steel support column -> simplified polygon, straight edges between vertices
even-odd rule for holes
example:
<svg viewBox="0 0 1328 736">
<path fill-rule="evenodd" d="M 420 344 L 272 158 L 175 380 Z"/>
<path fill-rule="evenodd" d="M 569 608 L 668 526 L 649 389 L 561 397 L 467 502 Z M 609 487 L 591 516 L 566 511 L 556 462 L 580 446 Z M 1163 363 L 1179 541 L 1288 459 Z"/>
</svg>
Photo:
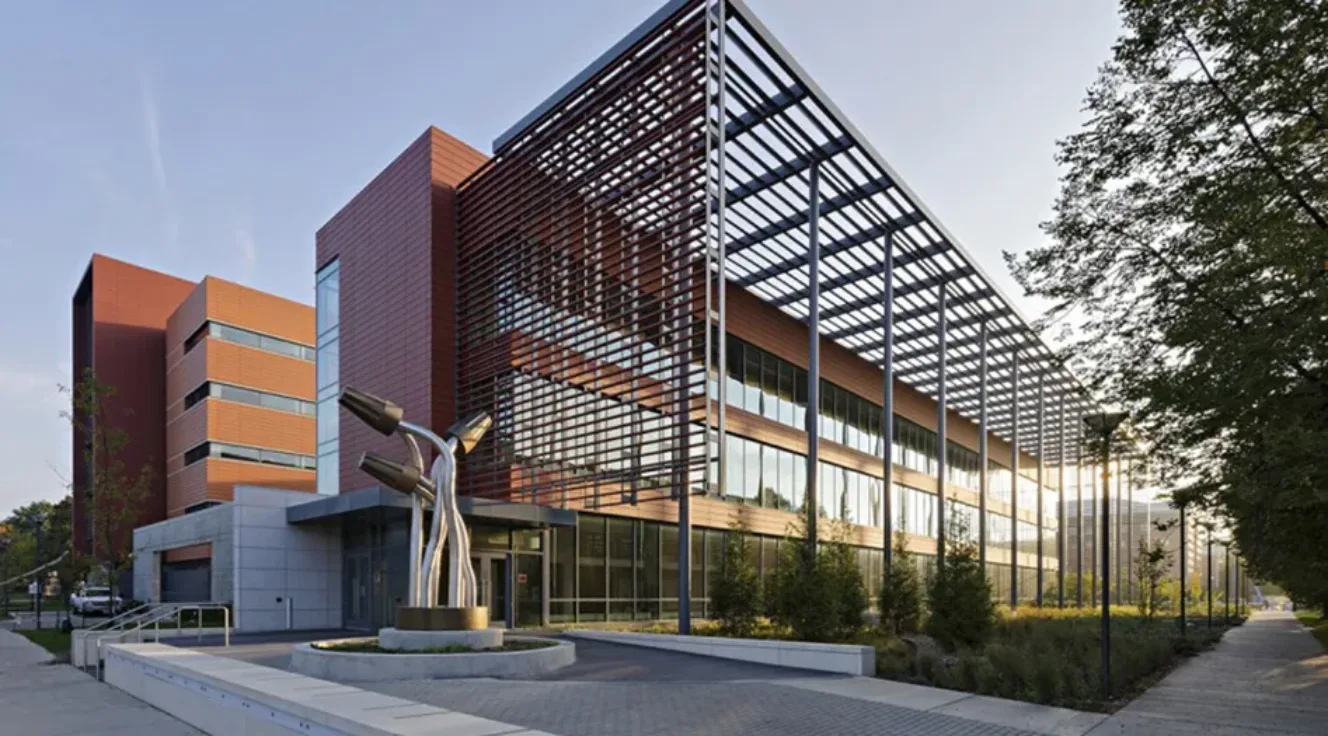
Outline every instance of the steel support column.
<svg viewBox="0 0 1328 736">
<path fill-rule="evenodd" d="M 1011 458 L 1010 462 L 1011 482 L 1011 546 L 1011 578 L 1010 601 L 1011 608 L 1018 608 L 1019 566 L 1018 531 L 1019 461 L 1019 386 L 1020 354 L 1017 349 L 1013 354 L 1011 363 L 1012 377 L 1011 399 L 1012 407 Z"/>
<path fill-rule="evenodd" d="M 979 559 L 984 575 L 987 574 L 987 506 L 989 471 L 989 462 L 987 402 L 988 336 L 988 323 L 984 320 L 980 327 L 979 360 L 979 436 L 978 440 L 979 460 Z"/>
<path fill-rule="evenodd" d="M 1045 409 L 1044 377 L 1039 377 L 1037 399 L 1037 453 L 1036 484 L 1037 496 L 1035 505 L 1037 538 L 1036 543 L 1037 564 L 1036 577 L 1036 605 L 1041 608 L 1043 604 L 1044 572 L 1044 541 L 1045 537 L 1044 522 Z"/>
<path fill-rule="evenodd" d="M 1065 484 L 1066 444 L 1065 431 L 1067 418 L 1065 396 L 1062 392 L 1060 399 L 1060 420 L 1058 430 L 1059 461 L 1058 472 L 1057 577 L 1058 608 L 1065 608 L 1065 578 L 1066 558 L 1065 529 L 1066 525 L 1065 508 Z"/>
<path fill-rule="evenodd" d="M 819 347 L 819 264 L 820 258 L 819 235 L 819 161 L 810 167 L 809 214 L 809 241 L 808 245 L 809 279 L 808 331 L 809 347 L 808 384 L 808 404 L 806 414 L 806 431 L 808 436 L 806 505 L 807 521 L 807 545 L 811 554 L 815 554 L 817 542 L 817 528 L 819 519 L 817 494 L 818 484 L 820 354 Z"/>
<path fill-rule="evenodd" d="M 1078 448 L 1075 471 L 1076 483 L 1076 502 L 1077 506 L 1076 523 L 1077 557 L 1076 572 L 1077 576 L 1076 585 L 1076 605 L 1082 609 L 1084 602 L 1084 525 L 1085 511 L 1083 493 L 1084 486 L 1083 481 L 1084 447 L 1082 424 L 1079 429 Z"/>
<path fill-rule="evenodd" d="M 883 463 L 883 533 L 884 555 L 883 575 L 888 575 L 893 561 L 893 486 L 894 390 L 893 332 L 894 314 L 894 281 L 893 232 L 888 230 L 885 236 L 883 274 L 883 359 L 882 457 Z"/>
<path fill-rule="evenodd" d="M 717 80 L 716 101 L 718 122 L 717 129 L 717 174 L 718 184 L 716 238 L 718 247 L 716 256 L 717 276 L 716 282 L 717 334 L 717 422 L 718 446 L 717 483 L 720 497 L 726 497 L 727 455 L 727 374 L 726 253 L 727 249 L 726 230 L 726 204 L 727 200 L 726 157 L 725 151 L 727 122 L 726 107 L 726 40 L 727 0 L 717 0 L 718 20 Z M 707 131 L 707 143 L 711 137 Z"/>
<path fill-rule="evenodd" d="M 946 476 L 947 472 L 946 459 L 947 452 L 946 427 L 947 410 L 946 399 L 947 323 L 947 284 L 943 281 L 938 285 L 937 328 L 938 351 L 937 356 L 937 484 L 937 571 L 943 570 L 945 563 L 946 529 Z"/>
</svg>

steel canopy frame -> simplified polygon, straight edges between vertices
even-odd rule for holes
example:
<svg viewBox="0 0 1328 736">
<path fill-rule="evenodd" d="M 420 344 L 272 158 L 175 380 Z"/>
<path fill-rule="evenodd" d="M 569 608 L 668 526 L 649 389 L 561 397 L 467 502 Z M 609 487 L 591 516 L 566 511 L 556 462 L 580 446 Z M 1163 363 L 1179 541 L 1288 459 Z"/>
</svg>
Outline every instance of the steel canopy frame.
<svg viewBox="0 0 1328 736">
<path fill-rule="evenodd" d="M 552 203 L 524 214 L 527 230 L 550 239 L 576 237 L 593 244 L 565 251 L 575 258 L 595 257 L 594 319 L 614 319 L 614 330 L 571 325 L 549 329 L 538 306 L 511 311 L 497 323 L 538 326 L 543 344 L 525 363 L 565 384 L 626 403 L 646 401 L 680 420 L 675 430 L 654 435 L 674 442 L 674 453 L 658 453 L 644 468 L 657 479 L 642 491 L 631 481 L 630 502 L 659 496 L 663 474 L 677 470 L 690 488 L 723 492 L 723 448 L 687 435 L 686 423 L 725 432 L 724 412 L 685 395 L 718 398 L 702 377 L 724 370 L 715 360 L 714 330 L 724 346 L 722 282 L 744 288 L 901 381 L 1019 447 L 1035 449 L 1039 463 L 1079 463 L 1079 444 L 1034 442 L 1039 436 L 1072 434 L 1080 416 L 1094 407 L 1088 392 L 1010 300 L 742 0 L 672 0 L 494 142 L 495 159 L 461 185 L 462 239 L 484 228 L 502 238 L 492 216 L 464 212 L 467 193 L 481 190 L 505 168 L 513 181 L 526 169 L 543 172 L 521 180 L 534 195 Z M 639 356 L 607 378 L 595 364 L 623 334 L 632 342 L 647 336 L 677 360 L 692 350 L 693 367 L 676 366 L 664 379 L 642 380 Z M 674 130 L 648 143 L 663 152 L 653 156 L 606 150 L 634 138 L 633 127 L 659 124 L 640 117 L 649 104 L 668 105 Z M 592 445 L 604 430 L 593 407 L 575 419 L 586 430 L 570 451 L 581 479 L 561 481 L 583 486 L 604 462 Z M 685 48 L 657 47 L 671 58 L 660 64 L 644 54 L 663 39 L 695 29 L 704 14 L 702 40 L 705 70 L 695 75 Z M 574 301 L 580 276 L 553 253 L 535 265 L 564 279 L 552 287 L 560 305 Z M 604 217 L 571 224 L 560 212 L 567 202 L 614 212 L 613 230 L 595 230 Z M 621 104 L 610 96 L 624 73 L 648 63 L 659 67 L 631 91 L 638 97 Z M 644 318 L 631 294 L 647 290 L 669 315 L 661 332 L 659 313 Z M 462 263 L 478 275 L 497 262 L 481 248 L 470 248 Z M 544 416 L 531 399 L 507 411 L 524 422 L 540 422 Z M 1015 365 L 1022 379 L 1042 385 L 1042 397 L 1013 390 Z M 615 503 L 595 479 L 586 505 Z M 601 133 L 568 141 L 554 135 L 560 130 L 589 131 L 593 123 Z M 696 143 L 680 139 L 704 128 L 704 154 L 690 159 Z M 643 470 L 638 462 L 614 475 L 614 488 Z M 467 297 L 476 312 L 501 292 Z M 530 396 L 559 395 L 560 388 L 539 385 Z M 1035 408 L 1043 402 L 1063 408 L 1044 417 Z M 508 274 L 518 274 L 520 259 L 508 259 Z M 580 352 L 551 348 L 571 342 Z M 540 437 L 532 445 L 537 454 L 547 441 Z M 480 324 L 464 336 L 485 334 Z M 820 277 L 810 281 L 813 258 Z M 705 247 L 692 247 L 699 233 Z M 685 480 L 703 473 L 705 482 Z"/>
<path fill-rule="evenodd" d="M 730 183 L 722 202 L 728 228 L 726 278 L 806 323 L 811 290 L 807 261 L 809 171 L 815 164 L 819 173 L 819 332 L 878 366 L 884 366 L 884 235 L 893 240 L 893 374 L 937 401 L 944 395 L 950 408 L 977 422 L 981 391 L 977 377 L 986 325 L 988 423 L 994 433 L 1010 440 L 1017 430 L 1022 446 L 1034 449 L 1039 428 L 1035 397 L 1026 395 L 1020 414 L 1031 419 L 1015 428 L 1010 422 L 1011 354 L 1018 352 L 1021 376 L 1043 381 L 1046 402 L 1066 407 L 1043 420 L 1041 431 L 1061 435 L 1093 405 L 1086 390 L 1009 299 L 771 33 L 742 0 L 727 0 L 727 49 L 722 65 L 728 96 L 725 155 Z M 1077 449 L 1049 442 L 1038 459 L 1055 464 L 1077 461 Z M 946 288 L 945 322 L 947 342 L 943 364 L 938 343 L 937 286 Z M 946 365 L 947 382 L 943 388 L 936 383 L 937 365 Z"/>
</svg>

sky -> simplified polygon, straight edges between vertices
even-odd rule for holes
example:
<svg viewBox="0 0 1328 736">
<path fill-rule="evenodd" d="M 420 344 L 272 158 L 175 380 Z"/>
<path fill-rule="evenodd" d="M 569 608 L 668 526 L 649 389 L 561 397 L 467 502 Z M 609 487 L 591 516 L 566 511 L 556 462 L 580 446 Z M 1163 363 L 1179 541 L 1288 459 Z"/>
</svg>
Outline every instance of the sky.
<svg viewBox="0 0 1328 736">
<path fill-rule="evenodd" d="M 60 498 L 71 464 L 70 429 L 58 413 L 66 404 L 56 386 L 71 382 L 71 299 L 94 251 L 193 280 L 210 274 L 312 304 L 314 232 L 428 125 L 437 126 L 486 153 L 496 137 L 654 11 L 663 0 L 529 0 L 264 3 L 244 0 L 224 3 L 18 3 L 7 5 L 0 40 L 0 516 L 29 500 Z M 1054 143 L 1082 124 L 1081 101 L 1119 30 L 1115 4 L 1106 0 L 946 0 L 748 0 L 748 4 L 1027 316 L 1040 312 L 1009 277 L 1000 253 L 1037 247 L 1058 187 Z"/>
</svg>

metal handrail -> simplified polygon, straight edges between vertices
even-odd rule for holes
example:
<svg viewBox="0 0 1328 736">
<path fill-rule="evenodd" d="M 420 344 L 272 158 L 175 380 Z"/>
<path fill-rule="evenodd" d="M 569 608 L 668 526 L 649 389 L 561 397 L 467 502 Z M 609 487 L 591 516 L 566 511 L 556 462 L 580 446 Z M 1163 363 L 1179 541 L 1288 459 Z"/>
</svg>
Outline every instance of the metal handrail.
<svg viewBox="0 0 1328 736">
<path fill-rule="evenodd" d="M 123 611 L 91 627 L 86 627 L 83 631 L 90 632 L 108 629 L 111 624 L 118 624 L 121 620 L 138 614 L 146 609 L 152 608 L 161 604 L 143 603 L 133 608 Z"/>
<path fill-rule="evenodd" d="M 138 643 L 142 643 L 143 631 L 150 623 L 153 627 L 155 643 L 160 641 L 160 622 L 174 615 L 177 625 L 177 633 L 182 633 L 182 621 L 178 614 L 183 611 L 190 610 L 196 611 L 198 615 L 197 632 L 201 639 L 203 626 L 203 610 L 223 610 L 224 646 L 229 648 L 231 627 L 229 603 L 169 603 L 159 605 L 141 616 L 134 627 L 115 631 L 103 631 L 102 634 L 113 633 L 117 643 L 122 643 L 130 634 L 138 634 Z M 97 656 L 97 680 L 102 680 L 103 644 L 112 636 L 100 636 L 96 638 Z"/>
</svg>

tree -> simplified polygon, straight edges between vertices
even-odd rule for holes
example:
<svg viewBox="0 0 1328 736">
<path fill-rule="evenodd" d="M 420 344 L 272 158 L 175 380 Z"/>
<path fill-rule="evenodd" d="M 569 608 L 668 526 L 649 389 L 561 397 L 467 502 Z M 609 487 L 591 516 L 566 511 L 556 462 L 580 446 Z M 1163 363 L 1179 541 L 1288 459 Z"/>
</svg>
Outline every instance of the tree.
<svg viewBox="0 0 1328 736">
<path fill-rule="evenodd" d="M 1251 573 L 1278 581 L 1302 596 L 1328 602 L 1328 549 L 1319 536 L 1328 525 L 1328 465 L 1321 458 L 1328 441 L 1328 270 L 1328 4 L 1293 0 L 1122 0 L 1123 34 L 1087 95 L 1085 128 L 1060 142 L 1058 161 L 1066 170 L 1052 220 L 1045 227 L 1053 242 L 1009 261 L 1029 293 L 1051 300 L 1049 322 L 1071 314 L 1080 328 L 1067 350 L 1099 395 L 1133 411 L 1136 425 L 1152 444 L 1154 457 L 1176 488 L 1176 500 L 1225 514 Z"/>
<path fill-rule="evenodd" d="M 924 631 L 950 652 L 960 647 L 978 647 L 988 639 L 995 625 L 996 615 L 991 588 L 979 559 L 976 545 L 970 541 L 966 523 L 961 515 L 955 513 L 949 517 L 948 542 L 944 565 L 939 567 L 928 583 L 927 602 L 929 614 Z"/>
<path fill-rule="evenodd" d="M 751 547 L 752 541 L 745 520 L 737 519 L 726 536 L 724 562 L 711 597 L 711 610 L 726 634 L 741 637 L 751 635 L 761 608 L 762 590 Z"/>
<path fill-rule="evenodd" d="M 922 618 L 922 585 L 915 558 L 907 551 L 906 536 L 903 532 L 896 532 L 891 563 L 886 570 L 878 602 L 881 626 L 888 632 L 896 634 L 917 632 Z"/>
<path fill-rule="evenodd" d="M 834 615 L 834 625 L 833 638 L 842 640 L 850 637 L 862 628 L 864 611 L 868 608 L 869 602 L 856 550 L 850 543 L 852 528 L 848 521 L 836 521 L 831 526 L 831 534 L 827 544 L 820 552 L 822 573 L 827 596 L 833 601 Z M 849 519 L 846 512 L 841 515 L 841 519 Z"/>
<path fill-rule="evenodd" d="M 116 387 L 99 381 L 92 370 L 88 368 L 73 389 L 61 389 L 71 395 L 71 410 L 62 413 L 74 426 L 78 440 L 83 443 L 83 456 L 89 470 L 89 486 L 85 489 L 73 489 L 87 494 L 92 537 L 92 557 L 107 577 L 111 595 L 115 595 L 118 578 L 132 563 L 132 533 L 140 508 L 149 494 L 153 473 L 151 465 L 145 463 L 136 473 L 127 468 L 121 456 L 131 440 L 130 435 L 115 422 L 130 411 L 125 410 L 118 416 L 107 405 L 116 395 Z"/>
<path fill-rule="evenodd" d="M 1153 541 L 1151 545 L 1146 540 L 1140 539 L 1135 559 L 1135 574 L 1139 592 L 1138 606 L 1141 614 L 1148 620 L 1152 620 L 1164 603 L 1161 586 L 1168 573 L 1174 554 L 1167 549 L 1163 540 L 1159 539 Z"/>
</svg>

